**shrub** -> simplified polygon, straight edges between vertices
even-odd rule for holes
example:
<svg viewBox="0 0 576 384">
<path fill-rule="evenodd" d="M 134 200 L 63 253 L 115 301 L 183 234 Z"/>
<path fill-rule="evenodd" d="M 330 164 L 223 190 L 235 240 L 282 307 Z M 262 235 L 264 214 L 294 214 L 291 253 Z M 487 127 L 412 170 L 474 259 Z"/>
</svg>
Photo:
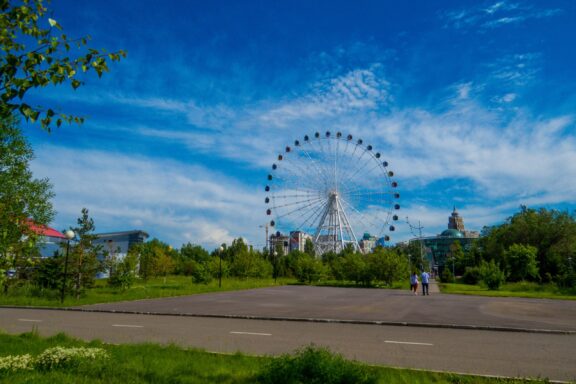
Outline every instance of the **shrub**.
<svg viewBox="0 0 576 384">
<path fill-rule="evenodd" d="M 21 370 L 33 370 L 33 358 L 28 354 L 24 354 L 26 355 L 10 356 L 12 355 L 0 357 L 0 373 L 5 371 L 9 372 L 13 372 Z"/>
<path fill-rule="evenodd" d="M 48 370 L 56 368 L 74 366 L 78 365 L 82 360 L 92 360 L 106 358 L 108 357 L 106 351 L 100 348 L 68 347 L 70 348 L 60 347 L 53 347 L 46 350 L 36 357 L 34 364 L 37 368 L 44 370 Z"/>
<path fill-rule="evenodd" d="M 440 278 L 442 283 L 453 283 L 455 280 L 454 276 L 452 273 L 452 272 L 449 267 L 444 267 L 444 269 L 442 271 Z"/>
<path fill-rule="evenodd" d="M 479 283 L 481 279 L 481 272 L 479 267 L 466 267 L 464 273 L 462 277 L 462 281 L 466 284 L 474 285 Z"/>
<path fill-rule="evenodd" d="M 12 355 L 0 357 L 0 373 L 7 372 L 11 373 L 23 370 L 32 370 L 35 368 L 46 371 L 57 368 L 78 366 L 82 361 L 89 360 L 103 359 L 108 358 L 108 354 L 103 348 L 68 347 L 68 348 L 59 346 L 47 349 L 35 358 L 28 354 L 20 355 Z"/>
<path fill-rule="evenodd" d="M 197 284 L 207 284 L 211 281 L 213 277 L 208 265 L 204 263 L 201 263 L 190 259 L 189 263 L 192 279 L 193 282 Z"/>
<path fill-rule="evenodd" d="M 503 282 L 505 281 L 505 275 L 503 271 L 501 271 L 497 264 L 493 260 L 489 263 L 483 261 L 480 268 L 481 281 L 491 290 L 498 290 Z"/>
<path fill-rule="evenodd" d="M 294 356 L 288 355 L 284 355 L 272 361 L 258 376 L 258 382 L 265 384 L 356 384 L 368 384 L 377 382 L 377 377 L 365 366 L 358 363 L 347 361 L 341 355 L 332 353 L 328 349 L 309 346 L 296 352 Z"/>
</svg>

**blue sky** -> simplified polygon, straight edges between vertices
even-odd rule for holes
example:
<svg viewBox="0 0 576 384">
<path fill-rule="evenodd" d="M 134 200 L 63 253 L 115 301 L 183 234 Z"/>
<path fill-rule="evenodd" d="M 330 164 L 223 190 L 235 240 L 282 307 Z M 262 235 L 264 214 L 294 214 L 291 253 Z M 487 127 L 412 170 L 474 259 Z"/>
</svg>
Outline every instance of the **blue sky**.
<svg viewBox="0 0 576 384">
<path fill-rule="evenodd" d="M 47 177 L 54 183 L 56 216 L 53 226 L 58 229 L 73 225 L 83 206 L 89 209 L 99 232 L 140 229 L 176 247 L 191 241 L 211 249 L 240 236 L 259 248 L 264 245 L 266 175 L 277 154 L 293 141 L 316 131 L 339 131 L 363 138 L 388 159 L 402 194 L 400 216 L 423 226 L 423 235 L 434 235 L 445 229 L 452 207 L 456 205 L 469 230 L 499 224 L 522 205 L 573 210 L 576 204 L 576 3 L 570 0 L 528 1 L 182 1 L 173 0 L 79 1 L 52 0 L 52 15 L 70 36 L 90 35 L 93 48 L 125 49 L 129 56 L 102 78 L 87 76 L 85 86 L 75 91 L 66 87 L 44 89 L 30 98 L 34 103 L 51 106 L 87 117 L 84 126 L 64 126 L 48 134 L 35 127 L 25 127 L 36 154 L 32 167 L 36 177 Z M 400 223 L 392 240 L 404 240 L 412 236 L 407 225 Z"/>
</svg>

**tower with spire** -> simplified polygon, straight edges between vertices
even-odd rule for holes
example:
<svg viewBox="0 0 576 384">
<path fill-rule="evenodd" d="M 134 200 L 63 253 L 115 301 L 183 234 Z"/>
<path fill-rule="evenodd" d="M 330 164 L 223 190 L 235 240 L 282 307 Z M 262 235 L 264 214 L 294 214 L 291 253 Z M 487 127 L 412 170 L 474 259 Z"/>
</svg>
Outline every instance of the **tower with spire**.
<svg viewBox="0 0 576 384">
<path fill-rule="evenodd" d="M 459 231 L 463 233 L 465 233 L 465 229 L 464 225 L 463 218 L 459 216 L 459 214 L 454 205 L 453 211 L 449 219 L 448 225 L 448 229 L 454 229 Z"/>
</svg>

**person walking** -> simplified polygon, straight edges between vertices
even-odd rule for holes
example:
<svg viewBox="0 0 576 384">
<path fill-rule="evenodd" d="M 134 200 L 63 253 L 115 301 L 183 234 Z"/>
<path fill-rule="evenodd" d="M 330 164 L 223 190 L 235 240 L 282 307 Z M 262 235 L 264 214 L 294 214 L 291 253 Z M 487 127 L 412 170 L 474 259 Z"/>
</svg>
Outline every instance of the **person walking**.
<svg viewBox="0 0 576 384">
<path fill-rule="evenodd" d="M 418 286 L 419 280 L 418 282 L 418 277 L 416 273 L 417 272 L 413 272 L 410 278 L 411 292 L 413 292 L 415 296 L 416 295 L 417 295 Z"/>
<path fill-rule="evenodd" d="M 422 294 L 425 295 L 429 295 L 429 281 L 430 277 L 429 273 L 424 270 L 421 275 L 422 289 Z"/>
</svg>

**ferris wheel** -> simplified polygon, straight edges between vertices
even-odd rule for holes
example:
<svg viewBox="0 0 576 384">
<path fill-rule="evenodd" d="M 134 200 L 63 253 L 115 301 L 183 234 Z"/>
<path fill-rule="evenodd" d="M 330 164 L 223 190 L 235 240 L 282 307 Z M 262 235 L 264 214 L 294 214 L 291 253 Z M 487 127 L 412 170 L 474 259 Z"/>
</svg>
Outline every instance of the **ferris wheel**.
<svg viewBox="0 0 576 384">
<path fill-rule="evenodd" d="M 265 205 L 270 227 L 276 230 L 278 234 L 286 234 L 297 231 L 304 233 L 312 240 L 317 254 L 321 255 L 330 251 L 339 252 L 349 245 L 362 252 L 368 251 L 360 245 L 362 239 L 377 239 L 390 240 L 386 232 L 396 230 L 392 222 L 398 220 L 398 216 L 393 212 L 401 208 L 397 201 L 400 196 L 396 189 L 398 185 L 393 179 L 394 174 L 380 153 L 374 151 L 372 145 L 365 145 L 362 139 L 356 139 L 351 135 L 344 135 L 340 132 L 332 133 L 328 131 L 322 134 L 318 132 L 310 136 L 306 135 L 302 140 L 295 140 L 292 146 L 287 146 L 272 165 L 271 170 L 267 177 Z"/>
</svg>

